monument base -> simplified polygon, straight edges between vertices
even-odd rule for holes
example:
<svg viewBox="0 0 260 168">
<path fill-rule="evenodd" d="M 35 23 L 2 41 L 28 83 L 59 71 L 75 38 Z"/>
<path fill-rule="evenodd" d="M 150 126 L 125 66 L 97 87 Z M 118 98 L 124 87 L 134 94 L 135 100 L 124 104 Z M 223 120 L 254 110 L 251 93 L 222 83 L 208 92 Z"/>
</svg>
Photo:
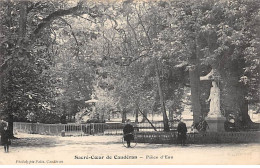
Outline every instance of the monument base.
<svg viewBox="0 0 260 168">
<path fill-rule="evenodd" d="M 206 117 L 205 119 L 207 122 L 209 126 L 209 128 L 208 132 L 225 132 L 224 125 L 225 120 L 226 122 L 226 118 L 221 116 L 217 116 L 219 117 Z"/>
</svg>

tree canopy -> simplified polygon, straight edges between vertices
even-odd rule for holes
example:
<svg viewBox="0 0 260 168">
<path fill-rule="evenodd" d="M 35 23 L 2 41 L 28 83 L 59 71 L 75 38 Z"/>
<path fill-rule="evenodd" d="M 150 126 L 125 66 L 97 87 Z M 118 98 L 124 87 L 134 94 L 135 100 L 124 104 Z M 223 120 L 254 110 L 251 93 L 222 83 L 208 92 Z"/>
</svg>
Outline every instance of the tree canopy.
<svg viewBox="0 0 260 168">
<path fill-rule="evenodd" d="M 137 108 L 152 113 L 163 114 L 163 120 L 168 124 L 168 117 L 181 114 L 185 105 L 191 103 L 194 117 L 196 123 L 199 116 L 204 116 L 208 113 L 206 98 L 209 93 L 202 88 L 209 88 L 210 83 L 203 83 L 199 78 L 214 70 L 212 81 L 216 80 L 221 90 L 221 108 L 223 115 L 227 116 L 231 114 L 238 118 L 242 117 L 244 124 L 249 123 L 248 104 L 258 105 L 259 101 L 259 3 L 255 0 L 214 1 L 202 0 L 191 1 L 185 0 L 163 1 L 113 1 L 109 2 L 99 1 L 50 1 L 14 1 L 6 0 L 1 2 L 1 58 L 0 62 L 1 94 L 0 101 L 1 114 L 16 116 L 16 120 L 24 121 L 52 123 L 59 122 L 61 115 L 74 115 L 82 108 L 86 106 L 84 102 L 94 97 L 103 103 L 98 110 L 103 115 L 108 114 L 110 110 L 135 113 Z"/>
</svg>

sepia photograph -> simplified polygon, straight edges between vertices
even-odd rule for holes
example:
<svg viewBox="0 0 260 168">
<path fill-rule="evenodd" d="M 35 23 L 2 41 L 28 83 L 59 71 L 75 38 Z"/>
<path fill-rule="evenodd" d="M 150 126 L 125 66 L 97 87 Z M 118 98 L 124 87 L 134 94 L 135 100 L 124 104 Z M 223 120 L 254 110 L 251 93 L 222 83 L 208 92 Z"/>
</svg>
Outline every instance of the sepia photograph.
<svg viewBox="0 0 260 168">
<path fill-rule="evenodd" d="M 0 166 L 13 165 L 17 166 L 38 165 L 56 166 L 65 165 L 260 165 L 260 5 L 259 0 L 0 0 L 0 146 Z"/>
</svg>

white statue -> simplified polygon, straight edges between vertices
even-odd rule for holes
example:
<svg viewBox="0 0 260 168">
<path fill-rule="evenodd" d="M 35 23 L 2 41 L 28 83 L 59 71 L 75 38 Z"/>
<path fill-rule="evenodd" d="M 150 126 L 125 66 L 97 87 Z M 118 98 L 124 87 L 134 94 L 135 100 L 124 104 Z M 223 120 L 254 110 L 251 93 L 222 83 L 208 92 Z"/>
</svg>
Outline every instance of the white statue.
<svg viewBox="0 0 260 168">
<path fill-rule="evenodd" d="M 212 81 L 212 86 L 210 90 L 210 95 L 208 99 L 208 102 L 210 99 L 210 110 L 208 114 L 208 117 L 219 117 L 221 116 L 220 105 L 220 90 L 217 85 L 215 81 Z"/>
</svg>

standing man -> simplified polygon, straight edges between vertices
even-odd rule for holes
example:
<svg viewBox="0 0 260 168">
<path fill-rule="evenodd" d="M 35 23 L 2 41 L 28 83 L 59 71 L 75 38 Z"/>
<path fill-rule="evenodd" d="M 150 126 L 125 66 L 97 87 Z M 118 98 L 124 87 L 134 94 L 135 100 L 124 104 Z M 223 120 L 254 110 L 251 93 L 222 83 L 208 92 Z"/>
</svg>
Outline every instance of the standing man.
<svg viewBox="0 0 260 168">
<path fill-rule="evenodd" d="M 183 147 L 185 144 L 185 143 L 187 136 L 186 137 L 187 129 L 186 125 L 183 121 L 182 123 L 182 118 L 181 118 L 177 128 L 178 134 L 178 139 Z"/>
<path fill-rule="evenodd" d="M 7 126 L 5 126 L 1 133 L 1 143 L 4 147 L 5 154 L 6 153 L 10 152 L 9 151 L 9 145 L 11 145 L 10 134 L 8 129 Z"/>
<path fill-rule="evenodd" d="M 134 140 L 133 131 L 134 133 L 134 127 L 130 124 L 130 120 L 128 118 L 127 123 L 124 127 L 123 130 L 124 137 L 124 141 L 127 141 L 127 148 L 131 147 L 130 146 L 131 139 L 132 140 Z"/>
</svg>

